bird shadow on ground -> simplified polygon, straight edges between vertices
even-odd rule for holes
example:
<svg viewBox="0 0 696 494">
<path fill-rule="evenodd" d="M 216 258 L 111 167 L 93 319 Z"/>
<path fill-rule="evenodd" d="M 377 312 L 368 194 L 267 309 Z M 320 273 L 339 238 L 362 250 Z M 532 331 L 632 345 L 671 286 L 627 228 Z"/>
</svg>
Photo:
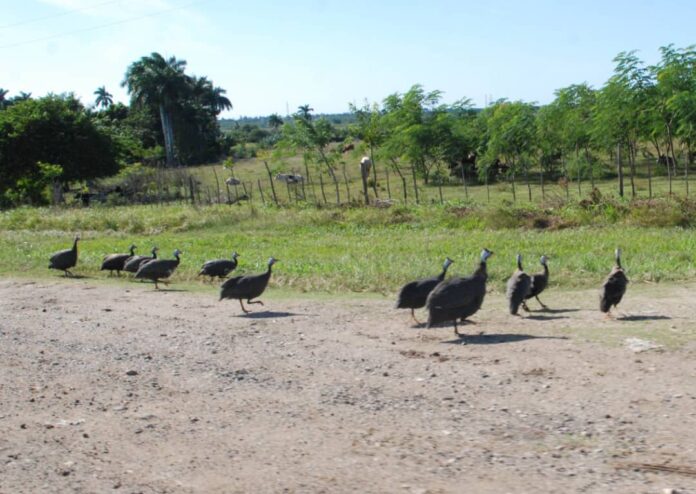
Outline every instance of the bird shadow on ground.
<svg viewBox="0 0 696 494">
<path fill-rule="evenodd" d="M 660 315 L 624 315 L 615 319 L 621 321 L 643 321 L 664 320 L 671 320 L 672 318 L 668 316 Z"/>
<path fill-rule="evenodd" d="M 529 312 L 534 313 L 558 314 L 573 312 L 578 312 L 582 309 L 575 308 L 567 309 L 562 308 L 556 309 L 545 308 L 547 309 L 540 308 L 542 309 L 533 310 Z"/>
<path fill-rule="evenodd" d="M 557 320 L 564 319 L 568 319 L 568 317 L 566 316 L 550 316 L 538 314 L 534 314 L 532 315 L 528 315 L 523 317 L 523 319 L 530 320 L 544 321 Z"/>
<path fill-rule="evenodd" d="M 188 291 L 184 289 L 170 288 L 160 288 L 158 289 L 154 289 L 153 292 L 186 292 Z"/>
<path fill-rule="evenodd" d="M 441 342 L 446 344 L 467 345 L 471 344 L 480 345 L 485 345 L 518 342 L 533 339 L 545 339 L 566 340 L 570 338 L 563 336 L 537 336 L 526 334 L 489 334 L 467 335 L 463 335 L 456 339 Z"/>
<path fill-rule="evenodd" d="M 246 314 L 240 314 L 235 317 L 251 319 L 279 318 L 287 317 L 300 316 L 307 316 L 311 314 L 301 314 L 283 311 L 263 311 L 261 312 L 253 312 Z"/>
<path fill-rule="evenodd" d="M 70 276 L 60 275 L 57 277 L 64 279 L 93 279 L 93 277 L 85 275 L 75 274 L 74 274 Z"/>
</svg>

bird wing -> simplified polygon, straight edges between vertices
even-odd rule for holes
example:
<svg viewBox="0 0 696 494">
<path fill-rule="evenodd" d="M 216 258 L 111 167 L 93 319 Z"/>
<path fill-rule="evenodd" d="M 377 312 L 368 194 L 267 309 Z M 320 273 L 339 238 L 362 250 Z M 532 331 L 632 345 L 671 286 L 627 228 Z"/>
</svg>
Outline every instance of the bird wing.
<svg viewBox="0 0 696 494">
<path fill-rule="evenodd" d="M 467 277 L 463 278 L 453 278 L 449 280 L 440 282 L 430 294 L 428 298 L 427 304 L 428 308 L 435 307 L 442 309 L 453 309 L 467 305 L 473 301 L 483 293 L 485 293 L 485 284 L 483 279 L 475 277 Z"/>
</svg>

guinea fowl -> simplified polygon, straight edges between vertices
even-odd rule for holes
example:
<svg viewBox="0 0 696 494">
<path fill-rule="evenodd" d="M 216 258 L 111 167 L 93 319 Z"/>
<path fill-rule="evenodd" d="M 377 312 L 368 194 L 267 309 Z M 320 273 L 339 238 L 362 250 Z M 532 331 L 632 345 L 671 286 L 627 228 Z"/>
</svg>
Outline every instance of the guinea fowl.
<svg viewBox="0 0 696 494">
<path fill-rule="evenodd" d="M 101 266 L 101 270 L 109 270 L 111 275 L 113 275 L 113 271 L 116 271 L 118 276 L 120 276 L 120 272 L 124 269 L 124 266 L 127 260 L 135 256 L 135 252 L 136 246 L 134 245 L 129 246 L 130 253 L 122 254 L 112 254 L 108 255 L 104 258 Z"/>
<path fill-rule="evenodd" d="M 232 252 L 231 259 L 218 259 L 205 262 L 201 270 L 198 275 L 203 275 L 210 276 L 211 280 L 215 277 L 224 278 L 237 267 L 238 263 L 237 259 L 240 255 L 236 252 Z"/>
<path fill-rule="evenodd" d="M 483 249 L 479 266 L 470 277 L 455 277 L 439 283 L 433 290 L 428 297 L 426 304 L 429 314 L 427 329 L 441 322 L 453 321 L 455 334 L 460 337 L 457 326 L 457 319 L 464 321 L 479 310 L 485 297 L 487 276 L 487 259 L 494 253 L 487 249 Z"/>
<path fill-rule="evenodd" d="M 607 318 L 611 318 L 611 308 L 617 306 L 620 302 L 626 291 L 627 285 L 629 281 L 626 276 L 621 264 L 621 249 L 617 248 L 615 251 L 615 265 L 603 284 L 600 294 L 600 308 L 601 312 L 605 313 Z"/>
<path fill-rule="evenodd" d="M 414 309 L 420 308 L 424 307 L 428 296 L 438 283 L 444 280 L 446 274 L 449 267 L 453 262 L 448 256 L 444 262 L 442 272 L 437 276 L 413 281 L 404 285 L 399 292 L 397 301 L 396 308 L 407 308 L 411 309 L 411 316 L 417 324 L 421 323 L 415 318 Z"/>
<path fill-rule="evenodd" d="M 152 256 L 133 256 L 125 262 L 123 270 L 127 272 L 135 273 L 139 270 L 140 266 L 144 263 L 152 260 L 157 259 L 157 253 L 159 249 L 155 245 L 151 252 Z"/>
<path fill-rule="evenodd" d="M 78 252 L 77 245 L 80 237 L 76 235 L 73 245 L 71 249 L 62 250 L 57 252 L 52 255 L 49 261 L 49 269 L 64 270 L 65 277 L 74 275 L 68 270 L 76 265 L 78 257 Z"/>
<path fill-rule="evenodd" d="M 507 289 L 506 293 L 509 304 L 509 310 L 511 315 L 518 315 L 518 311 L 520 306 L 523 302 L 530 289 L 531 283 L 531 278 L 528 274 L 524 272 L 522 265 L 522 256 L 518 252 L 517 257 L 517 269 L 509 279 L 507 283 Z"/>
<path fill-rule="evenodd" d="M 170 277 L 179 265 L 181 252 L 177 249 L 173 253 L 175 259 L 154 259 L 141 265 L 134 278 L 143 279 L 148 279 L 154 282 L 157 290 L 158 288 L 158 282 L 168 283 L 164 280 Z"/>
<path fill-rule="evenodd" d="M 248 304 L 259 304 L 263 305 L 263 301 L 252 301 L 252 299 L 259 297 L 265 290 L 269 281 L 273 264 L 279 260 L 272 257 L 268 259 L 268 268 L 266 272 L 260 274 L 246 275 L 234 277 L 227 280 L 220 287 L 220 300 L 227 299 L 238 299 L 244 313 L 251 312 L 245 308 L 243 304 L 243 299 L 246 299 Z"/>
<path fill-rule="evenodd" d="M 540 262 L 543 267 L 543 271 L 542 272 L 531 275 L 531 285 L 529 291 L 525 297 L 525 301 L 534 297 L 543 309 L 548 309 L 548 307 L 540 301 L 539 294 L 543 292 L 548 285 L 549 277 L 549 272 L 547 264 L 548 259 L 545 255 L 541 255 Z M 529 312 L 529 308 L 527 307 L 526 302 L 522 302 L 523 309 Z"/>
</svg>

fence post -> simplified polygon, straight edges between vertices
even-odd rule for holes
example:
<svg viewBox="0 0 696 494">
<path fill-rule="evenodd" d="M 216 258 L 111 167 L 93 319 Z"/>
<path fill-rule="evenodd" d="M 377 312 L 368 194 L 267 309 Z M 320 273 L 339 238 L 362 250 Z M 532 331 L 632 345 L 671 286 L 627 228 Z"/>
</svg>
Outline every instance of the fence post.
<svg viewBox="0 0 696 494">
<path fill-rule="evenodd" d="M 268 174 L 269 178 L 270 186 L 271 184 L 272 193 L 275 205 L 278 206 L 278 201 L 275 189 L 273 182 L 273 179 L 272 174 L 269 167 L 267 163 L 268 162 L 264 160 L 264 164 Z"/>
<path fill-rule="evenodd" d="M 260 179 L 258 179 L 257 182 L 258 187 L 262 203 L 265 207 L 265 199 L 262 188 Z"/>
</svg>

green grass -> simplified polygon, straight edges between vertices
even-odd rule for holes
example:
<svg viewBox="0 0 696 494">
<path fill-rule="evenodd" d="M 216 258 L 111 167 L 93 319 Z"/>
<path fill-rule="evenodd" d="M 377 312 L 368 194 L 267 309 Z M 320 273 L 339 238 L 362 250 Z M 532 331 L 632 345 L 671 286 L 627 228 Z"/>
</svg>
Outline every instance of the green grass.
<svg viewBox="0 0 696 494">
<path fill-rule="evenodd" d="M 635 226 L 630 211 L 607 215 L 605 208 L 590 213 L 576 205 L 568 205 L 553 211 L 551 226 L 560 221 L 560 228 L 540 230 L 529 227 L 534 215 L 549 213 L 530 209 L 440 206 L 380 209 L 370 208 L 291 208 L 283 209 L 222 205 L 197 208 L 185 205 L 74 209 L 40 209 L 24 208 L 0 213 L 0 275 L 47 277 L 59 274 L 46 269 L 51 252 L 70 246 L 73 233 L 81 233 L 80 258 L 76 273 L 102 277 L 98 270 L 104 254 L 124 251 L 132 241 L 142 254 L 156 244 L 165 258 L 177 247 L 185 253 L 174 281 L 192 283 L 203 260 L 229 256 L 233 249 L 241 254 L 239 272 L 261 271 L 270 255 L 280 258 L 272 279 L 273 286 L 300 292 L 372 292 L 391 293 L 406 281 L 437 273 L 445 256 L 455 259 L 452 273 L 470 274 L 484 246 L 496 252 L 490 262 L 491 288 L 500 292 L 513 269 L 516 252 L 524 253 L 528 271 L 537 271 L 539 255 L 549 255 L 553 285 L 564 287 L 597 287 L 612 266 L 614 247 L 621 246 L 624 251 L 624 264 L 633 283 L 692 280 L 696 275 L 696 238 L 692 229 L 675 227 Z M 562 227 L 580 224 L 587 220 L 587 226 Z M 588 217 L 578 220 L 580 210 Z M 525 227 L 509 228 L 516 223 Z"/>
</svg>

